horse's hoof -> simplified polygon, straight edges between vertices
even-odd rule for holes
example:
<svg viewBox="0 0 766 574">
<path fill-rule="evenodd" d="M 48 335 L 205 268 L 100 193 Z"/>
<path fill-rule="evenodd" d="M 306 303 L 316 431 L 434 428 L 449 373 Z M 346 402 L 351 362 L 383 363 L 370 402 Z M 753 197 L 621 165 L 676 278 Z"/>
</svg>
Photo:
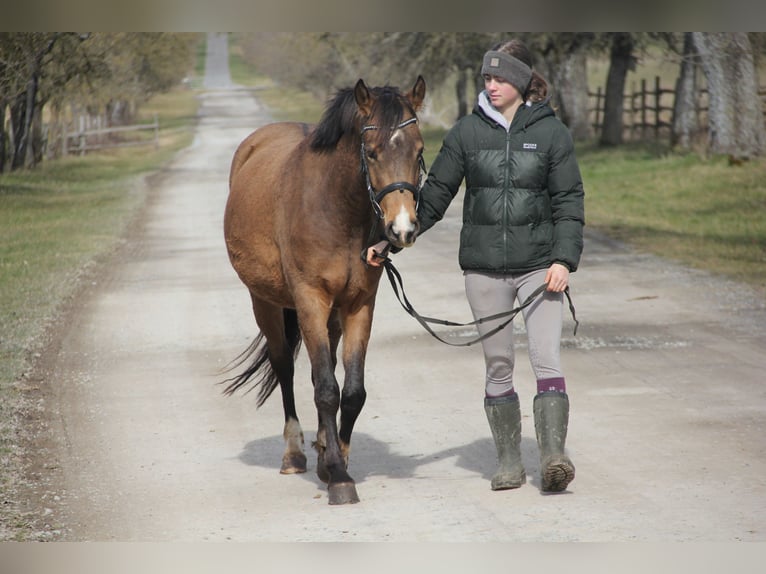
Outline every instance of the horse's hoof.
<svg viewBox="0 0 766 574">
<path fill-rule="evenodd" d="M 360 502 L 355 486 L 354 482 L 347 482 L 345 483 L 339 483 L 328 486 L 329 505 L 333 505 L 352 504 Z"/>
<path fill-rule="evenodd" d="M 282 465 L 280 470 L 280 474 L 294 474 L 305 473 L 307 468 L 307 460 L 305 455 L 301 453 L 296 453 L 298 454 L 285 455 L 282 460 Z"/>
</svg>

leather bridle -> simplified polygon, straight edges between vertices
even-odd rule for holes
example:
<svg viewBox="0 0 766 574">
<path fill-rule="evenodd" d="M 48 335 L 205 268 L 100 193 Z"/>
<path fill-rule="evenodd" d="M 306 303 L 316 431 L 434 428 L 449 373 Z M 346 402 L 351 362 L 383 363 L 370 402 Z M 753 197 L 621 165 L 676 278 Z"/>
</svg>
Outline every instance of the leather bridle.
<svg viewBox="0 0 766 574">
<path fill-rule="evenodd" d="M 361 167 L 365 180 L 371 203 L 375 212 L 380 219 L 384 216 L 380 203 L 385 196 L 390 193 L 397 190 L 402 191 L 410 191 L 413 195 L 416 205 L 416 212 L 420 202 L 420 188 L 426 168 L 422 153 L 418 158 L 420 169 L 419 180 L 417 186 L 405 181 L 395 182 L 387 185 L 377 192 L 372 185 L 370 178 L 365 145 L 363 136 L 365 132 L 380 129 L 374 125 L 364 125 L 361 131 Z M 418 122 L 417 117 L 413 117 L 395 126 L 395 130 L 401 129 L 409 125 Z"/>
</svg>

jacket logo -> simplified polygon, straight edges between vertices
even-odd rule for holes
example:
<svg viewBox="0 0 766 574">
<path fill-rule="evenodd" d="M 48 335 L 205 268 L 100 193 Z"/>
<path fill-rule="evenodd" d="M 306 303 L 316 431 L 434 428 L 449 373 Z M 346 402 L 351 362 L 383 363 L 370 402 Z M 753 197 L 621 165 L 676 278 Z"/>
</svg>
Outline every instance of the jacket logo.
<svg viewBox="0 0 766 574">
<path fill-rule="evenodd" d="M 523 143 L 523 149 L 537 150 L 537 144 L 535 143 Z"/>
</svg>

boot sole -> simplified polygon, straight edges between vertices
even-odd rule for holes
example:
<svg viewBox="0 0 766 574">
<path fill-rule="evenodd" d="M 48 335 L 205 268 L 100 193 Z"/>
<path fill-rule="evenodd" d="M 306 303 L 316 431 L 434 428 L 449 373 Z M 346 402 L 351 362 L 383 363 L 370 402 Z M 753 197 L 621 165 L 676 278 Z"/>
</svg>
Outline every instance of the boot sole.
<svg viewBox="0 0 766 574">
<path fill-rule="evenodd" d="M 565 490 L 570 482 L 574 479 L 575 473 L 575 468 L 570 462 L 564 461 L 559 461 L 549 465 L 544 471 L 542 479 L 542 492 L 561 492 Z"/>
<path fill-rule="evenodd" d="M 494 491 L 514 489 L 519 488 L 526 483 L 526 475 L 522 473 L 521 477 L 516 476 L 512 477 L 493 477 L 491 484 L 491 489 Z"/>
</svg>

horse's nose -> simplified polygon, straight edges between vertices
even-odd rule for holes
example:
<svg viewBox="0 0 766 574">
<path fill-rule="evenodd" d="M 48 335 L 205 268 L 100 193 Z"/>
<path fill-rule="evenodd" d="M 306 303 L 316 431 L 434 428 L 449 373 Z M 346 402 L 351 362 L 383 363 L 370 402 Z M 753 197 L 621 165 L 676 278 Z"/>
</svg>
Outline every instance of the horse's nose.
<svg viewBox="0 0 766 574">
<path fill-rule="evenodd" d="M 403 218 L 401 214 L 386 226 L 386 235 L 392 240 L 402 246 L 409 246 L 413 244 L 418 233 L 420 225 L 417 220 L 412 221 L 409 217 Z"/>
</svg>

